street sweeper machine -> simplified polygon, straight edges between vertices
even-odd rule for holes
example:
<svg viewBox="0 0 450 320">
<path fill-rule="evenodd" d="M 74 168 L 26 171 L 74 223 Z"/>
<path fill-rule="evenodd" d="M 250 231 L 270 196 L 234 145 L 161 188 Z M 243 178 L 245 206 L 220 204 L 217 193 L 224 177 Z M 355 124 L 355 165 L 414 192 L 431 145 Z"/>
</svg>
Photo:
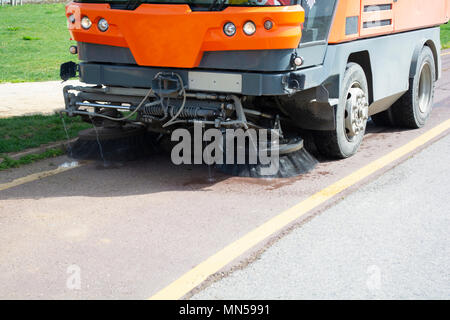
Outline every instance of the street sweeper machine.
<svg viewBox="0 0 450 320">
<path fill-rule="evenodd" d="M 66 14 L 71 38 L 77 42 L 69 51 L 78 55 L 79 63 L 67 62 L 60 67 L 63 81 L 76 76 L 87 86 L 68 86 L 64 87 L 65 111 L 69 116 L 79 116 L 95 125 L 93 129 L 80 132 L 78 145 L 91 141 L 103 144 L 103 153 L 125 150 L 126 154 L 145 152 L 143 144 L 169 140 L 175 129 L 189 129 L 198 124 L 203 128 L 255 130 L 266 129 L 279 136 L 278 150 L 281 163 L 280 170 L 275 176 L 288 176 L 310 170 L 316 162 L 304 148 L 310 144 L 316 152 L 331 158 L 346 158 L 355 154 L 361 144 L 369 117 L 378 125 L 392 125 L 410 128 L 421 128 L 430 116 L 435 82 L 440 77 L 440 25 L 448 22 L 450 5 L 446 0 L 130 0 L 77 0 L 66 5 Z M 252 175 L 250 171 L 232 170 L 235 175 Z M 126 147 L 113 144 L 116 140 L 129 141 Z"/>
</svg>

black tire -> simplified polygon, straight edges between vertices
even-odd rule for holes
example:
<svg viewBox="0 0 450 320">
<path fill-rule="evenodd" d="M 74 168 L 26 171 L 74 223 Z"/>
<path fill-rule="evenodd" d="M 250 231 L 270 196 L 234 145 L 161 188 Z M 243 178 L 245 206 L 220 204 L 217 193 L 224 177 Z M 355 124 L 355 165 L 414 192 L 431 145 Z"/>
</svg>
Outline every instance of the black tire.
<svg viewBox="0 0 450 320">
<path fill-rule="evenodd" d="M 414 78 L 410 79 L 409 91 L 399 99 L 391 108 L 393 121 L 396 126 L 415 129 L 423 127 L 430 116 L 433 103 L 436 75 L 435 63 L 433 54 L 430 48 L 425 46 L 422 50 L 418 60 L 416 71 Z M 422 94 L 428 95 L 424 92 L 429 88 L 430 92 L 428 97 L 426 97 Z"/>
<path fill-rule="evenodd" d="M 345 124 L 347 115 L 346 108 L 349 89 L 356 84 L 364 93 L 367 100 L 368 98 L 368 87 L 365 73 L 361 66 L 355 63 L 348 63 L 346 69 L 341 87 L 340 99 L 336 111 L 336 129 L 332 131 L 317 131 L 314 136 L 316 147 L 320 153 L 327 157 L 341 159 L 347 158 L 353 156 L 358 150 L 362 142 L 364 136 L 367 119 L 364 122 L 364 129 L 356 135 L 354 135 L 350 140 L 347 134 Z"/>
</svg>

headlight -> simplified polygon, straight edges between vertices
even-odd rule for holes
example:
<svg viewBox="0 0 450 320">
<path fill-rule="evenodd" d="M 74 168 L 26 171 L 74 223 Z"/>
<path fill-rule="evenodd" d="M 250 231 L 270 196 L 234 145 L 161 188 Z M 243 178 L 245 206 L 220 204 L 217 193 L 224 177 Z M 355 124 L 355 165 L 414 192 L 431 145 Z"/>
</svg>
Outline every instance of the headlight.
<svg viewBox="0 0 450 320">
<path fill-rule="evenodd" d="M 226 35 L 231 37 L 232 36 L 236 33 L 236 26 L 231 22 L 229 22 L 225 24 L 223 30 Z"/>
<path fill-rule="evenodd" d="M 73 24 L 74 22 L 75 24 L 75 16 L 76 15 L 72 14 L 68 17 L 69 22 Z"/>
<path fill-rule="evenodd" d="M 109 25 L 106 19 L 103 18 L 99 20 L 98 25 L 98 29 L 103 32 L 107 31 L 109 27 Z"/>
<path fill-rule="evenodd" d="M 243 29 L 243 30 L 245 34 L 250 36 L 253 35 L 256 31 L 256 26 L 253 21 L 248 21 L 244 24 Z"/>
<path fill-rule="evenodd" d="M 84 16 L 81 20 L 81 26 L 85 29 L 89 29 L 91 27 L 92 23 L 88 17 L 86 16 Z"/>
</svg>

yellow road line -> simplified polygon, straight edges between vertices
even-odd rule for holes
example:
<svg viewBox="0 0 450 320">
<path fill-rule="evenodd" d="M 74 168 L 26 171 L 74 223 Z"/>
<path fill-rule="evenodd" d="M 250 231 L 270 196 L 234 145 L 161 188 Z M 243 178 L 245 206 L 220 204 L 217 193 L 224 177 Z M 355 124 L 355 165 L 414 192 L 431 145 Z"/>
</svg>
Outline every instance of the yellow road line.
<svg viewBox="0 0 450 320">
<path fill-rule="evenodd" d="M 2 184 L 0 184 L 0 191 L 1 191 L 15 187 L 23 184 L 41 179 L 61 173 L 75 168 L 79 167 L 79 165 L 72 165 L 74 166 L 63 167 L 59 167 L 56 169 L 42 172 L 36 173 L 20 178 L 14 180 L 10 182 Z"/>
<path fill-rule="evenodd" d="M 325 202 L 341 192 L 361 181 L 375 172 L 399 159 L 423 145 L 444 132 L 450 128 L 450 119 L 449 119 L 403 146 L 376 160 L 320 191 L 289 209 L 276 216 L 255 229 L 236 241 L 227 246 L 192 269 L 148 299 L 156 300 L 175 299 L 180 299 L 193 289 L 199 285 L 211 275 L 215 273 L 256 245 L 266 239 Z"/>
<path fill-rule="evenodd" d="M 448 53 L 442 53 L 441 56 L 443 56 L 450 55 L 450 52 L 446 52 Z"/>
</svg>

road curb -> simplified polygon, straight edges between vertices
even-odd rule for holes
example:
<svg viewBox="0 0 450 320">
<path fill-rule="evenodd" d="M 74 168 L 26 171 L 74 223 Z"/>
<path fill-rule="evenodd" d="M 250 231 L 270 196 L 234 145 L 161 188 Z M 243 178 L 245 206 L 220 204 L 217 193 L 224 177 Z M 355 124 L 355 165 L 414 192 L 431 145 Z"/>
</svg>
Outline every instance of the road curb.
<svg viewBox="0 0 450 320">
<path fill-rule="evenodd" d="M 43 153 L 51 149 L 55 149 L 60 148 L 66 151 L 69 144 L 73 143 L 76 139 L 76 138 L 66 141 L 62 141 L 54 143 L 46 144 L 36 148 L 27 149 L 27 150 L 19 152 L 11 153 L 6 154 L 6 156 L 14 160 L 18 160 L 23 157 L 26 156 Z M 0 158 L 0 164 L 5 159 L 1 158 Z"/>
</svg>

